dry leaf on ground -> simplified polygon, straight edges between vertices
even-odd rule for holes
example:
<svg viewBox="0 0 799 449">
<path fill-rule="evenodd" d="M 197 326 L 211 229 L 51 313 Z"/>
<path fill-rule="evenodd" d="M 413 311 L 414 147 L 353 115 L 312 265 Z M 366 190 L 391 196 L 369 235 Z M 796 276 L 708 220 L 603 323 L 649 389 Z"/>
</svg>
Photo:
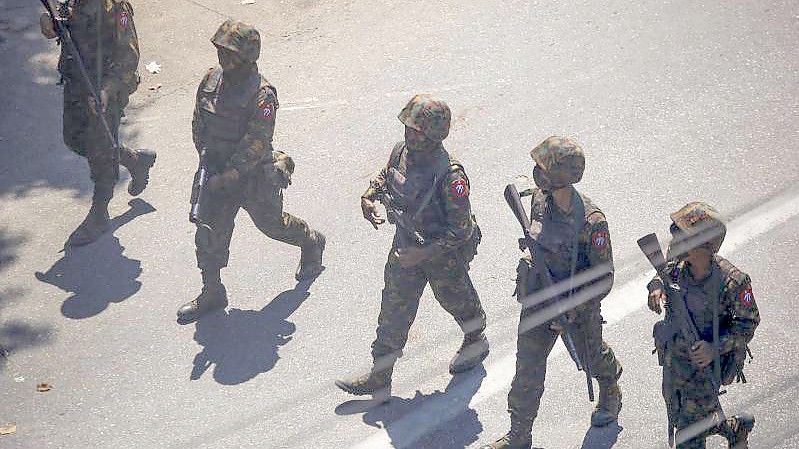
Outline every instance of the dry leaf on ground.
<svg viewBox="0 0 799 449">
<path fill-rule="evenodd" d="M 49 384 L 45 383 L 41 383 L 37 385 L 36 390 L 39 392 L 46 392 L 51 390 L 52 388 L 53 387 Z"/>
<path fill-rule="evenodd" d="M 0 435 L 8 435 L 15 434 L 17 429 L 16 423 L 12 423 L 5 426 L 0 426 Z"/>
</svg>

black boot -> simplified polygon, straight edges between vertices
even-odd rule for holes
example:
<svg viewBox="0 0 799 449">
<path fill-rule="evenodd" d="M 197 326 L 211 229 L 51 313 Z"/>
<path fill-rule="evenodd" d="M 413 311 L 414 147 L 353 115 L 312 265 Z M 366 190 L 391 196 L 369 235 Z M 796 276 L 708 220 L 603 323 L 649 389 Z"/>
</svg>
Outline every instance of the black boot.
<svg viewBox="0 0 799 449">
<path fill-rule="evenodd" d="M 467 371 L 473 368 L 479 364 L 486 358 L 489 353 L 489 347 L 488 342 L 483 332 L 467 333 L 464 337 L 462 344 L 451 361 L 449 367 L 449 371 L 452 375 Z"/>
<path fill-rule="evenodd" d="M 324 269 L 322 265 L 322 256 L 325 248 L 326 240 L 324 235 L 317 231 L 311 231 L 311 243 L 304 245 L 301 249 L 301 258 L 297 269 L 295 273 L 295 279 L 299 281 L 312 279 L 318 276 Z"/>
<path fill-rule="evenodd" d="M 113 181 L 107 181 L 99 182 L 95 181 L 92 205 L 87 215 L 83 221 L 70 236 L 66 245 L 75 246 L 83 246 L 93 242 L 110 229 L 111 225 L 108 210 L 108 205 L 113 194 Z"/>
<path fill-rule="evenodd" d="M 128 185 L 128 193 L 133 196 L 137 196 L 143 192 L 147 186 L 149 179 L 149 172 L 151 168 L 155 163 L 157 154 L 151 150 L 133 150 L 125 148 L 120 155 L 120 164 L 124 166 L 130 173 L 131 179 Z"/>
<path fill-rule="evenodd" d="M 179 324 L 188 324 L 197 320 L 202 316 L 215 310 L 224 309 L 228 304 L 225 287 L 221 282 L 219 275 L 219 270 L 203 270 L 203 286 L 202 291 L 198 297 L 180 307 L 177 313 Z"/>
</svg>

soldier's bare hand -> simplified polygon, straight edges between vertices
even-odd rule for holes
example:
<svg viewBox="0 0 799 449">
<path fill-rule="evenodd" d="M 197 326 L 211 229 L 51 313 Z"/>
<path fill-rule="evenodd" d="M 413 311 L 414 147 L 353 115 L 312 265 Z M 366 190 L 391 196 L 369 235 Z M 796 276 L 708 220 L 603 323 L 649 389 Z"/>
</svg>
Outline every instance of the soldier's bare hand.
<svg viewBox="0 0 799 449">
<path fill-rule="evenodd" d="M 666 296 L 662 289 L 655 289 L 649 293 L 648 298 L 648 307 L 654 312 L 661 315 L 663 306 L 666 300 Z"/>
<path fill-rule="evenodd" d="M 380 215 L 376 205 L 373 201 L 367 198 L 361 198 L 361 206 L 363 215 L 365 219 L 371 223 L 374 229 L 378 229 L 378 226 L 385 223 L 385 219 L 383 219 Z"/>
<path fill-rule="evenodd" d="M 697 367 L 703 368 L 712 363 L 715 357 L 715 352 L 712 344 L 706 341 L 700 341 L 695 343 L 690 352 L 690 359 Z"/>
<path fill-rule="evenodd" d="M 552 321 L 549 325 L 550 330 L 557 333 L 561 333 L 564 331 L 564 327 L 557 321 Z M 575 310 L 570 310 L 564 313 L 565 318 L 568 323 L 573 323 L 576 319 L 577 315 Z"/>
<path fill-rule="evenodd" d="M 53 23 L 51 16 L 47 13 L 43 13 L 40 17 L 40 25 L 41 33 L 48 39 L 52 39 L 58 36 L 57 35 Z"/>
</svg>

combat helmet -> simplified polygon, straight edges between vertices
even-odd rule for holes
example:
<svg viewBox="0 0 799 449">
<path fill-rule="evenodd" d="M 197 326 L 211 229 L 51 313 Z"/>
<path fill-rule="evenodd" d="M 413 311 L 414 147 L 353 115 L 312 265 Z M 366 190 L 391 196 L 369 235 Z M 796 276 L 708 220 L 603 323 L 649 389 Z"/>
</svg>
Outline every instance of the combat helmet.
<svg viewBox="0 0 799 449">
<path fill-rule="evenodd" d="M 718 253 L 726 234 L 726 227 L 719 212 L 711 206 L 702 202 L 690 202 L 669 216 L 673 223 L 670 230 L 675 240 L 670 245 L 675 254 L 683 254 L 692 248 L 705 247 L 713 253 Z"/>
<path fill-rule="evenodd" d="M 427 94 L 420 94 L 413 97 L 402 110 L 398 116 L 399 120 L 405 125 L 422 133 L 428 138 L 434 141 L 443 141 L 448 135 L 450 127 L 451 113 L 450 109 L 445 102 L 434 98 Z"/>
<path fill-rule="evenodd" d="M 573 140 L 565 137 L 551 136 L 542 142 L 532 150 L 530 154 L 535 163 L 533 174 L 536 185 L 546 191 L 561 188 L 579 182 L 582 177 L 585 166 L 585 158 L 581 146 Z"/>
<path fill-rule="evenodd" d="M 242 59 L 249 62 L 255 62 L 258 58 L 260 54 L 260 45 L 261 45 L 259 32 L 253 27 L 242 22 L 229 19 L 222 23 L 210 41 L 217 47 L 223 48 L 239 54 Z"/>
</svg>

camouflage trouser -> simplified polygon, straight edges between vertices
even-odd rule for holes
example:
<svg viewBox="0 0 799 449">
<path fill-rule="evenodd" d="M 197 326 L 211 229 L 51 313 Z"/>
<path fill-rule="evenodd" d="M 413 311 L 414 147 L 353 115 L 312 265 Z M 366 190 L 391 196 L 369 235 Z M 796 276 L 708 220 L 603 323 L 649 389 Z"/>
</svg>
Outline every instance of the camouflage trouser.
<svg viewBox="0 0 799 449">
<path fill-rule="evenodd" d="M 521 333 L 518 335 L 516 371 L 508 398 L 509 413 L 522 419 L 531 421 L 536 418 L 541 398 L 543 394 L 547 359 L 558 337 L 557 333 L 551 330 L 548 322 Z M 589 367 L 592 377 L 600 381 L 611 382 L 620 376 L 622 369 L 612 350 L 602 338 L 602 321 L 599 304 L 584 308 L 578 313 L 573 338 L 578 353 Z M 533 311 L 527 310 L 522 312 L 520 322 L 524 321 Z"/>
<path fill-rule="evenodd" d="M 67 80 L 64 84 L 63 123 L 63 136 L 66 146 L 74 152 L 86 158 L 89 165 L 91 178 L 96 184 L 95 196 L 102 196 L 101 200 L 110 199 L 116 179 L 112 147 L 100 121 L 91 109 L 88 100 L 88 92 L 81 82 Z M 107 122 L 114 137 L 117 139 L 121 116 L 128 101 L 127 96 L 113 96 L 109 99 L 105 116 Z M 118 163 L 127 166 L 136 159 L 136 151 L 122 146 Z"/>
<path fill-rule="evenodd" d="M 267 236 L 279 241 L 300 247 L 314 243 L 311 239 L 311 229 L 305 221 L 283 211 L 283 198 L 282 189 L 268 180 L 261 170 L 256 169 L 253 173 L 241 180 L 240 189 L 231 194 L 209 192 L 203 197 L 201 218 L 211 229 L 199 225 L 195 237 L 198 267 L 202 269 L 219 269 L 227 266 L 229 257 L 229 247 L 234 227 L 234 220 L 240 208 L 244 208 L 250 216 L 257 228 Z"/>
<path fill-rule="evenodd" d="M 486 324 L 486 317 L 476 291 L 468 274 L 468 265 L 454 252 L 447 253 L 434 259 L 422 263 L 415 267 L 406 269 L 401 267 L 396 256 L 396 246 L 392 246 L 384 271 L 384 280 L 385 284 L 382 294 L 381 308 L 375 340 L 372 345 L 372 354 L 375 359 L 383 357 L 397 357 L 405 346 L 410 328 L 415 318 L 421 296 L 428 281 L 436 299 L 447 312 L 452 315 L 464 333 L 478 333 L 484 331 Z"/>
<path fill-rule="evenodd" d="M 678 442 L 684 438 L 691 438 L 677 445 L 677 449 L 702 449 L 706 447 L 705 441 L 707 437 L 720 432 L 718 426 L 712 426 L 714 414 L 718 412 L 715 389 L 712 382 L 706 377 L 689 368 L 690 362 L 686 360 L 681 362 L 683 369 L 677 370 L 668 366 L 664 367 L 663 387 L 662 391 L 666 405 L 673 415 L 676 427 L 682 434 L 678 433 Z M 728 418 L 727 422 L 733 425 L 735 418 Z M 688 372 L 693 371 L 694 376 L 684 376 Z"/>
</svg>

